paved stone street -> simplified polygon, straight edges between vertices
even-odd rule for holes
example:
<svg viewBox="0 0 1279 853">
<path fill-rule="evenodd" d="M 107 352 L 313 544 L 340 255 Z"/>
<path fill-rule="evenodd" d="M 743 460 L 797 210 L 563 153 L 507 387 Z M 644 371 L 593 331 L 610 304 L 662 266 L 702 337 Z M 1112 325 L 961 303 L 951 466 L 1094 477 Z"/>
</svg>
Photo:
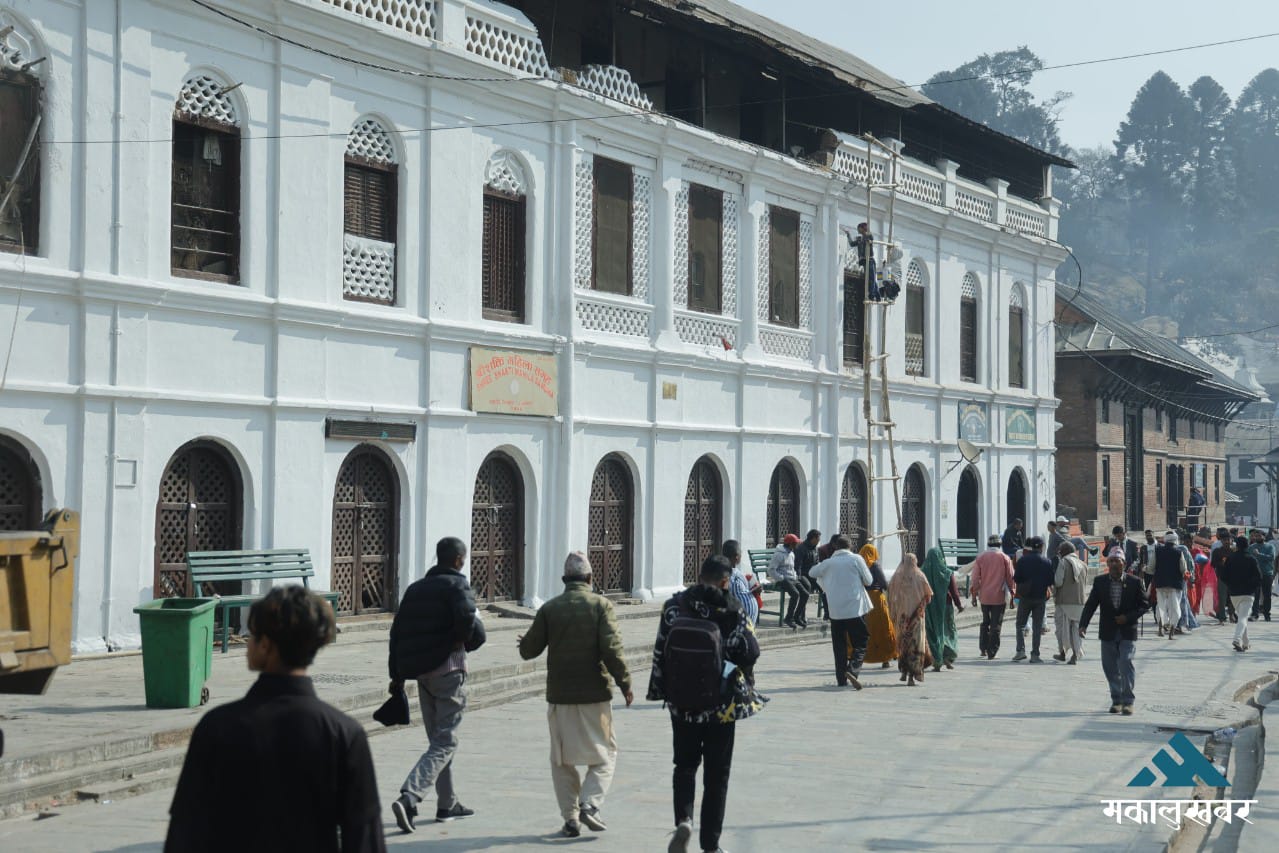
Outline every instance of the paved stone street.
<svg viewBox="0 0 1279 853">
<path fill-rule="evenodd" d="M 1206 731 L 1256 715 L 1232 700 L 1237 689 L 1273 668 L 1279 633 L 1259 624 L 1251 653 L 1231 652 L 1228 629 L 1211 627 L 1171 642 L 1147 639 L 1138 645 L 1138 712 L 1131 719 L 1111 715 L 1093 639 L 1081 666 L 1012 664 L 1008 659 L 992 662 L 962 660 L 955 671 L 930 674 L 921 688 L 900 686 L 895 670 L 871 670 L 862 693 L 835 689 L 825 645 L 793 646 L 767 651 L 757 675 L 772 701 L 762 715 L 739 725 L 725 845 L 733 851 L 993 849 L 1160 850 L 1171 834 L 1162 827 L 1117 826 L 1101 816 L 1101 798 L 1188 797 L 1184 789 L 1128 789 L 1127 782 L 1179 728 L 1202 747 Z M 559 822 L 546 766 L 544 704 L 536 698 L 476 711 L 466 718 L 456 772 L 464 802 L 478 810 L 476 817 L 446 825 L 427 824 L 414 836 L 403 836 L 388 822 L 389 841 L 398 849 L 432 851 L 514 850 L 537 844 L 581 845 L 593 851 L 663 850 L 669 827 L 669 728 L 665 712 L 648 701 L 616 711 L 622 752 L 607 809 L 610 831 L 572 841 L 553 838 Z M 104 804 L 67 807 L 44 821 L 26 817 L 0 823 L 0 849 L 29 851 L 84 849 L 134 853 L 159 849 L 171 790 Z M 420 729 L 410 728 L 372 738 L 384 804 L 425 743 Z M 1273 832 L 1279 803 L 1261 801 L 1252 814 L 1262 831 Z M 975 631 L 961 631 L 961 651 L 973 654 Z M 495 642 L 514 642 L 504 631 Z"/>
</svg>

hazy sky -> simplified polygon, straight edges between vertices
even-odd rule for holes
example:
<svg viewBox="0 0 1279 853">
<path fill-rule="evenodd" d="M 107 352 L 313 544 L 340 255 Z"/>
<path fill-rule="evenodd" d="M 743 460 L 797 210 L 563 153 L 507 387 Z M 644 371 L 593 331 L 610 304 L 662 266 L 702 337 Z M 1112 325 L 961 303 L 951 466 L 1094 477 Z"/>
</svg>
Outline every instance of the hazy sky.
<svg viewBox="0 0 1279 853">
<path fill-rule="evenodd" d="M 920 84 L 939 71 L 952 69 L 979 55 L 1027 45 L 1047 66 L 1279 32 L 1279 2 L 1272 0 L 1076 0 L 1068 4 L 1028 0 L 901 0 L 875 3 L 856 0 L 735 0 L 742 5 L 857 55 L 908 84 Z M 1074 148 L 1110 143 L 1138 88 L 1155 72 L 1162 69 L 1185 88 L 1202 74 L 1214 77 L 1234 99 L 1250 79 L 1266 67 L 1279 67 L 1278 36 L 1254 41 L 1071 69 L 1043 71 L 1035 76 L 1030 89 L 1042 97 L 1063 89 L 1074 94 L 1061 108 L 1061 137 Z"/>
</svg>

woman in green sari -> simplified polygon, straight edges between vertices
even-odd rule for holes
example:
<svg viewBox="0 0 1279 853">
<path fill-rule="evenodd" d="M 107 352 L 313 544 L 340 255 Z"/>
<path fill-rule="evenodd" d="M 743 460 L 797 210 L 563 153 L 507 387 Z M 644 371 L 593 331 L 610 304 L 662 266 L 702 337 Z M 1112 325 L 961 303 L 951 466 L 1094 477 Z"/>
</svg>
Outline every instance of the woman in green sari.
<svg viewBox="0 0 1279 853">
<path fill-rule="evenodd" d="M 940 548 L 934 548 L 928 551 L 922 570 L 934 594 L 926 609 L 925 630 L 933 661 L 934 671 L 939 671 L 943 665 L 948 669 L 954 669 L 953 664 L 957 657 L 957 633 L 955 619 L 955 607 L 962 611 L 963 607 L 953 570 L 946 565 L 944 555 Z"/>
</svg>

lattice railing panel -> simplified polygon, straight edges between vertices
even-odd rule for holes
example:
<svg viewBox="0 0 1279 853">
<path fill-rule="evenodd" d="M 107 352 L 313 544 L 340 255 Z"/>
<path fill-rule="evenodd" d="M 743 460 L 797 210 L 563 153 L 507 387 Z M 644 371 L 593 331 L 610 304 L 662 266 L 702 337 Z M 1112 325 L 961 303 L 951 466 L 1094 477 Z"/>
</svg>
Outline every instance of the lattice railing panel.
<svg viewBox="0 0 1279 853">
<path fill-rule="evenodd" d="M 688 306 L 689 272 L 689 220 L 690 186 L 688 182 L 682 182 L 675 198 L 674 218 L 675 222 L 674 266 L 673 277 L 674 305 L 678 308 Z"/>
<path fill-rule="evenodd" d="M 436 38 L 435 0 L 322 0 L 322 2 L 341 10 L 394 28 L 415 36 L 432 39 Z"/>
<path fill-rule="evenodd" d="M 899 190 L 904 196 L 935 205 L 941 205 L 943 201 L 943 184 L 941 180 L 929 178 L 905 169 L 900 175 L 899 182 Z"/>
<path fill-rule="evenodd" d="M 812 259 L 813 237 L 813 221 L 807 217 L 801 217 L 799 232 L 799 327 L 806 329 L 811 328 L 812 303 Z"/>
<path fill-rule="evenodd" d="M 684 343 L 722 348 L 725 340 L 732 347 L 736 347 L 738 328 L 738 321 L 719 316 L 695 311 L 676 311 L 674 318 L 675 330 Z"/>
<path fill-rule="evenodd" d="M 534 33 L 527 35 L 513 31 L 504 23 L 468 13 L 465 34 L 465 48 L 470 52 L 519 72 L 538 77 L 550 77 L 550 67 L 541 44 Z M 476 12 L 474 7 L 467 12 Z"/>
<path fill-rule="evenodd" d="M 632 295 L 642 301 L 647 301 L 649 292 L 651 219 L 652 202 L 651 177 L 638 171 L 633 171 L 632 224 Z"/>
<path fill-rule="evenodd" d="M 757 313 L 760 320 L 766 322 L 770 319 L 770 235 L 771 219 L 770 210 L 766 205 L 759 219 L 757 239 L 758 240 L 756 277 L 757 281 Z"/>
<path fill-rule="evenodd" d="M 586 90 L 643 110 L 652 110 L 653 104 L 634 81 L 629 72 L 624 69 L 609 65 L 587 65 L 577 72 L 577 85 Z"/>
<path fill-rule="evenodd" d="M 724 315 L 736 316 L 737 304 L 739 241 L 740 224 L 738 217 L 738 196 L 726 192 L 723 197 L 723 261 L 722 302 Z"/>
<path fill-rule="evenodd" d="M 238 124 L 236 111 L 224 84 L 210 77 L 202 75 L 190 79 L 185 82 L 179 94 L 175 109 L 177 113 L 233 126 Z"/>
<path fill-rule="evenodd" d="M 812 361 L 812 335 L 806 332 L 782 329 L 771 326 L 761 326 L 759 332 L 760 343 L 765 352 L 771 355 L 805 361 Z"/>
<path fill-rule="evenodd" d="M 1048 232 L 1047 228 L 1048 224 L 1046 216 L 1038 215 L 1015 207 L 1010 204 L 1006 208 L 1004 224 L 1018 231 L 1046 238 Z"/>
<path fill-rule="evenodd" d="M 640 338 L 648 338 L 651 334 L 652 310 L 650 306 L 622 304 L 613 301 L 587 297 L 579 295 L 576 301 L 576 316 L 582 329 Z"/>
<path fill-rule="evenodd" d="M 367 118 L 356 123 L 348 134 L 347 140 L 346 155 L 361 158 L 375 163 L 394 164 L 396 160 L 395 150 L 389 133 L 383 125 L 375 119 Z"/>
<path fill-rule="evenodd" d="M 393 304 L 395 300 L 395 263 L 396 245 L 345 234 L 343 245 L 343 297 Z"/>
<path fill-rule="evenodd" d="M 994 222 L 994 200 L 982 198 L 959 189 L 956 193 L 955 209 L 961 214 L 981 221 Z"/>
<path fill-rule="evenodd" d="M 593 176 L 593 160 L 590 154 L 583 154 L 575 166 L 574 189 L 574 242 L 575 246 L 574 267 L 574 286 L 579 289 L 590 290 L 592 275 Z"/>
<path fill-rule="evenodd" d="M 908 332 L 905 336 L 905 371 L 907 375 L 918 376 L 924 375 L 924 335 Z"/>
<path fill-rule="evenodd" d="M 862 183 L 866 182 L 868 173 L 867 159 L 864 153 L 860 156 L 847 148 L 842 147 L 836 150 L 832 167 L 836 172 L 848 178 Z M 875 183 L 883 183 L 885 179 L 885 165 L 879 161 L 872 161 L 869 171 L 870 179 Z"/>
</svg>

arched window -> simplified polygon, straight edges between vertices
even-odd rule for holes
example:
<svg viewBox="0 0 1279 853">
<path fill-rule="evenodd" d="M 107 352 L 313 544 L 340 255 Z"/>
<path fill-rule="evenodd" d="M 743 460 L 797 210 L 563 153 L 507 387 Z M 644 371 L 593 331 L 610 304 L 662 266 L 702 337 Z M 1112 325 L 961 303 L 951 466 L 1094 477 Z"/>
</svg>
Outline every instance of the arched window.
<svg viewBox="0 0 1279 853">
<path fill-rule="evenodd" d="M 903 525 L 906 532 L 906 552 L 915 554 L 922 565 L 927 547 L 926 513 L 927 509 L 925 476 L 920 465 L 916 464 L 910 467 L 904 479 L 902 498 L 902 513 Z"/>
<path fill-rule="evenodd" d="M 905 371 L 907 375 L 922 376 L 926 375 L 926 288 L 927 280 L 924 268 L 918 261 L 912 260 L 908 268 L 906 278 L 906 294 Z"/>
<path fill-rule="evenodd" d="M 774 547 L 788 533 L 799 533 L 799 479 L 790 461 L 782 460 L 774 469 L 770 482 L 766 512 L 766 547 Z"/>
<path fill-rule="evenodd" d="M 972 540 L 980 545 L 983 539 L 980 529 L 981 502 L 980 483 L 975 466 L 970 464 L 962 472 L 958 486 L 956 505 L 956 538 Z"/>
<path fill-rule="evenodd" d="M 0 435 L 0 532 L 7 531 L 34 530 L 41 521 L 42 503 L 41 483 L 38 470 L 29 452 L 20 444 Z"/>
<path fill-rule="evenodd" d="M 690 474 L 686 490 L 684 524 L 684 582 L 689 585 L 696 584 L 701 565 L 722 542 L 721 527 L 723 512 L 721 479 L 717 467 L 709 456 L 703 456 L 695 464 Z"/>
<path fill-rule="evenodd" d="M 1008 311 L 1008 339 L 1009 343 L 1008 362 L 1008 382 L 1011 387 L 1025 388 L 1025 338 L 1024 293 L 1021 284 L 1015 284 L 1013 290 Z"/>
<path fill-rule="evenodd" d="M 846 470 L 841 489 L 839 532 L 848 537 L 854 546 L 855 551 L 868 542 L 868 534 L 866 521 L 867 481 L 864 471 L 858 463 L 851 463 Z"/>
<path fill-rule="evenodd" d="M 588 519 L 588 556 L 594 571 L 594 581 L 599 590 L 606 593 L 630 593 L 633 586 L 633 553 L 634 501 L 631 475 L 624 460 L 614 453 L 603 458 L 595 470 L 591 488 Z"/>
<path fill-rule="evenodd" d="M 239 280 L 241 202 L 240 195 L 240 118 L 228 93 L 231 87 L 207 75 L 198 75 L 187 80 L 180 91 L 175 107 L 173 120 L 171 204 L 171 272 L 178 276 L 233 283 Z"/>
<path fill-rule="evenodd" d="M 527 181 L 521 165 L 511 152 L 500 152 L 488 162 L 485 172 L 483 234 L 482 243 L 482 312 L 486 319 L 520 323 L 525 321 L 526 293 L 526 265 Z"/>
<path fill-rule="evenodd" d="M 962 280 L 959 318 L 960 332 L 959 340 L 960 346 L 960 379 L 966 382 L 977 382 L 979 377 L 978 372 L 978 308 L 977 297 L 979 283 L 975 274 L 967 273 Z"/>
<path fill-rule="evenodd" d="M 1006 523 L 1010 524 L 1015 519 L 1021 519 L 1028 524 L 1028 505 L 1027 500 L 1028 490 L 1026 477 L 1024 471 L 1019 467 L 1014 469 L 1009 479 L 1006 497 Z"/>
<path fill-rule="evenodd" d="M 49 64 L 45 50 L 20 20 L 0 11 L 0 22 L 4 35 L 0 36 L 0 175 L 5 183 L 1 196 L 9 190 L 9 180 L 16 185 L 4 209 L 0 211 L 0 251 L 33 255 L 38 253 L 39 243 L 41 160 L 40 106 L 42 102 L 41 76 Z"/>
<path fill-rule="evenodd" d="M 394 146 L 390 134 L 377 120 L 369 118 L 357 122 L 348 134 L 344 166 L 343 299 L 388 304 L 396 303 L 396 275 L 398 171 Z"/>
</svg>

